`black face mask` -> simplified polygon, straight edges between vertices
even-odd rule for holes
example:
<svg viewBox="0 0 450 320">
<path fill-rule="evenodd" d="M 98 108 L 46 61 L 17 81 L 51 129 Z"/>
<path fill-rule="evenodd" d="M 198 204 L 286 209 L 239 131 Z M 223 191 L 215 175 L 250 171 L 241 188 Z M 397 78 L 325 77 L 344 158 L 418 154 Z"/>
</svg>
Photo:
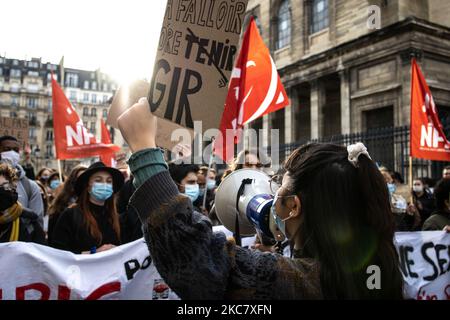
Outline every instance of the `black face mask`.
<svg viewBox="0 0 450 320">
<path fill-rule="evenodd" d="M 2 187 L 0 187 L 0 211 L 3 211 L 7 209 L 17 202 L 18 198 L 18 193 L 14 190 L 6 190 Z"/>
</svg>

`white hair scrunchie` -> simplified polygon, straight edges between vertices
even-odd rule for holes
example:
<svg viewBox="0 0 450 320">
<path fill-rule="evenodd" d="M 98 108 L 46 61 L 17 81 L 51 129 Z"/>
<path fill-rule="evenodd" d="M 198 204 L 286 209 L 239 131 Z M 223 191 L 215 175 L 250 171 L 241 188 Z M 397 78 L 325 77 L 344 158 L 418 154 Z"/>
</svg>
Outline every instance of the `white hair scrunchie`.
<svg viewBox="0 0 450 320">
<path fill-rule="evenodd" d="M 360 142 L 347 146 L 348 155 L 348 159 L 351 164 L 356 168 L 358 167 L 358 159 L 361 154 L 363 154 L 372 160 L 364 144 Z"/>
</svg>

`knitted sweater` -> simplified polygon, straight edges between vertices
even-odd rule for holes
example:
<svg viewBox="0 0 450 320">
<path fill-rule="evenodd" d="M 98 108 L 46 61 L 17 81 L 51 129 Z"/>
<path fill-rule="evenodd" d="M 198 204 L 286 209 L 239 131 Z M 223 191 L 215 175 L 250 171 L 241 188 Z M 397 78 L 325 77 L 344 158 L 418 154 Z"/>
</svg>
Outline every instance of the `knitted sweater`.
<svg viewBox="0 0 450 320">
<path fill-rule="evenodd" d="M 190 200 L 179 192 L 168 171 L 155 158 L 155 154 L 151 154 L 153 149 L 149 149 L 149 158 L 141 157 L 137 166 L 134 158 L 130 159 L 130 167 L 137 178 L 137 189 L 130 201 L 129 210 L 135 210 L 142 222 L 146 241 L 156 267 L 169 286 L 183 299 L 318 299 L 322 298 L 319 276 L 319 266 L 317 261 L 310 259 L 290 259 L 277 254 L 265 253 L 242 248 L 229 241 L 222 232 L 214 233 L 210 220 L 200 213 L 194 211 Z M 156 172 L 150 169 L 152 160 L 161 166 Z M 139 185 L 145 176 L 145 171 L 149 177 L 143 184 Z"/>
</svg>

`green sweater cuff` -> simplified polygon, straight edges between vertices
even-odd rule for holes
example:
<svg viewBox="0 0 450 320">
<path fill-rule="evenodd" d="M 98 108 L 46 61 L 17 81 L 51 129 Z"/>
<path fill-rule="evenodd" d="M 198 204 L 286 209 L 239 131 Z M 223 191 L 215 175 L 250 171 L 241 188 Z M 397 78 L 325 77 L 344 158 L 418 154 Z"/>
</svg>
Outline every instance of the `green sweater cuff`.
<svg viewBox="0 0 450 320">
<path fill-rule="evenodd" d="M 159 173 L 168 169 L 168 167 L 164 159 L 162 150 L 158 148 L 147 148 L 149 149 L 144 149 L 132 154 L 128 162 L 131 171 L 134 177 L 133 183 L 136 189 L 140 187 L 143 183 L 151 177 Z"/>
</svg>

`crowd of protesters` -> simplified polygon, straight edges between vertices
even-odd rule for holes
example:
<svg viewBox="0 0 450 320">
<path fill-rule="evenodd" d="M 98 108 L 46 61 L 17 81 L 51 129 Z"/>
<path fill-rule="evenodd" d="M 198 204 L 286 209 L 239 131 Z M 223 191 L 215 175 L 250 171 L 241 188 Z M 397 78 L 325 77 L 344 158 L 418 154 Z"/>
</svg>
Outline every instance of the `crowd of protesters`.
<svg viewBox="0 0 450 320">
<path fill-rule="evenodd" d="M 12 211 L 23 211 L 22 219 L 37 226 L 29 229 L 38 234 L 42 228 L 45 238 L 24 236 L 23 240 L 44 243 L 54 247 L 78 253 L 96 252 L 138 239 L 143 236 L 141 222 L 136 214 L 127 210 L 129 200 L 136 189 L 133 183 L 134 177 L 127 171 L 106 167 L 101 163 L 95 163 L 89 168 L 82 165 L 75 166 L 67 176 L 47 167 L 40 168 L 33 180 L 27 177 L 23 168 L 20 164 L 21 154 L 20 146 L 16 137 L 4 136 L 0 138 L 0 161 L 2 165 L 0 173 L 0 205 L 0 210 L 6 213 Z M 437 181 L 426 177 L 413 179 L 412 189 L 406 184 L 400 174 L 382 166 L 379 170 L 385 182 L 395 223 L 395 231 L 441 230 L 450 224 L 450 166 L 444 168 L 441 180 Z M 227 169 L 220 176 L 214 167 L 200 166 L 178 159 L 168 164 L 168 170 L 180 193 L 185 194 L 191 201 L 195 210 L 208 217 L 213 225 L 221 224 L 215 213 L 214 203 L 216 186 L 232 172 L 244 168 L 264 171 L 270 175 L 274 175 L 266 158 L 263 166 L 258 152 L 246 150 L 239 153 Z M 1 222 L 1 242 L 7 241 L 13 230 L 9 224 Z M 264 251 L 273 251 L 281 243 L 273 243 L 273 247 L 262 246 L 258 237 L 254 247 Z M 16 194 L 18 201 L 13 201 Z"/>
<path fill-rule="evenodd" d="M 411 188 L 405 184 L 401 175 L 375 163 L 363 146 L 357 144 L 356 151 L 332 144 L 315 144 L 303 146 L 292 153 L 278 174 L 274 174 L 267 159 L 262 162 L 257 152 L 247 150 L 240 153 L 227 169 L 220 173 L 213 167 L 197 165 L 179 159 L 166 163 L 162 152 L 151 144 L 142 150 L 133 150 L 133 139 L 140 139 L 122 131 L 134 152 L 129 161 L 130 170 L 117 170 L 97 161 L 89 166 L 78 165 L 65 175 L 51 168 L 41 167 L 34 179 L 28 178 L 20 164 L 21 154 L 19 141 L 13 136 L 0 136 L 0 242 L 22 241 L 39 243 L 78 254 L 94 254 L 145 236 L 160 273 L 181 297 L 190 298 L 324 298 L 400 298 L 402 285 L 397 256 L 392 241 L 394 231 L 450 230 L 450 166 L 444 169 L 440 180 L 436 182 L 429 178 L 415 178 Z M 226 239 L 212 233 L 211 226 L 222 224 L 215 213 L 214 203 L 217 186 L 232 172 L 245 168 L 261 170 L 279 182 L 280 188 L 275 195 L 274 206 L 276 225 L 286 238 L 285 242 L 257 237 L 254 246 L 247 250 L 225 243 Z M 359 263 L 381 265 L 392 272 L 383 274 L 385 282 L 391 284 L 376 296 L 356 284 L 365 274 L 347 270 L 348 266 Z M 163 214 L 168 201 L 173 212 L 184 218 L 173 221 Z M 290 245 L 290 258 L 277 255 Z M 167 253 L 176 246 L 185 256 Z M 351 236 L 352 241 L 343 241 L 344 233 Z M 185 271 L 175 276 L 182 263 Z M 367 256 L 376 246 L 377 252 Z M 182 277 L 189 272 L 190 278 Z M 191 264 L 184 260 L 189 257 Z"/>
</svg>

